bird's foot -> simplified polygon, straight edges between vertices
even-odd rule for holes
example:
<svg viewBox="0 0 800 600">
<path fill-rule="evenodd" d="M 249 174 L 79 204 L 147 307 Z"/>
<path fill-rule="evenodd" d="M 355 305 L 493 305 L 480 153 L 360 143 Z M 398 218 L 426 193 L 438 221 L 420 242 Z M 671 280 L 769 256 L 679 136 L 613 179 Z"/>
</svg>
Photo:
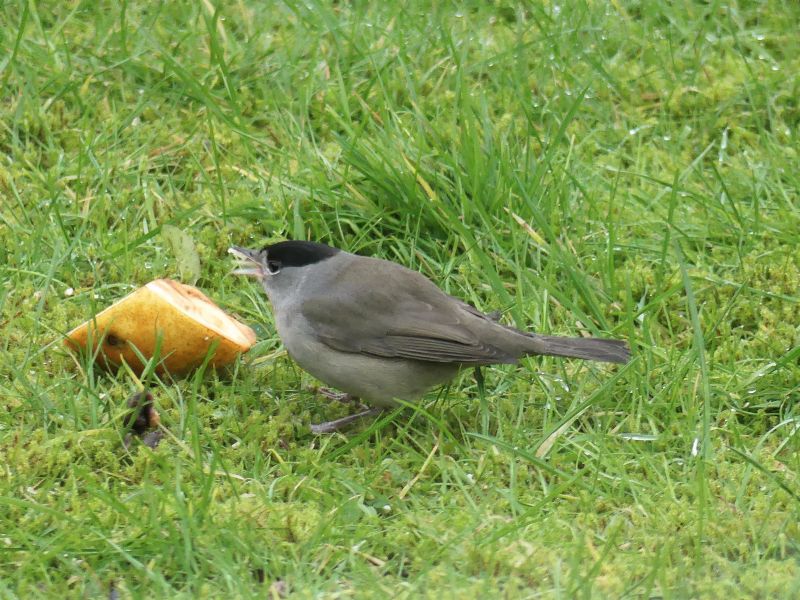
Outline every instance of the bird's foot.
<svg viewBox="0 0 800 600">
<path fill-rule="evenodd" d="M 330 388 L 324 387 L 320 387 L 316 389 L 319 394 L 331 400 L 332 400 L 344 403 L 350 403 L 358 400 L 357 396 L 344 392 L 340 392 Z"/>
<path fill-rule="evenodd" d="M 383 412 L 383 408 L 375 407 L 355 414 L 331 421 L 311 425 L 311 429 L 312 433 L 316 434 L 333 433 L 355 421 L 368 416 L 374 416 Z"/>
</svg>

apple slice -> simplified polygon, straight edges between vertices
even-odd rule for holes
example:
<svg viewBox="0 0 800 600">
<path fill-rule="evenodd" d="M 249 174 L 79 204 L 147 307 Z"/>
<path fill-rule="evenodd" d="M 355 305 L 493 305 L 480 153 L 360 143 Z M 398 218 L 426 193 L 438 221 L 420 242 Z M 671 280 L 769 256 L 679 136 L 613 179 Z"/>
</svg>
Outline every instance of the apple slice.
<svg viewBox="0 0 800 600">
<path fill-rule="evenodd" d="M 240 354 L 248 350 L 256 341 L 255 331 L 227 314 L 196 288 L 168 279 L 157 279 L 131 293 L 68 333 L 64 343 L 73 350 L 85 348 L 91 343 L 93 352 L 101 341 L 102 346 L 96 355 L 105 367 L 119 366 L 124 361 L 139 374 L 145 367 L 134 351 L 133 346 L 147 359 L 153 356 L 160 336 L 160 360 L 157 371 L 183 375 L 203 363 L 212 344 L 217 344 L 209 365 L 218 366 L 229 364 Z"/>
</svg>

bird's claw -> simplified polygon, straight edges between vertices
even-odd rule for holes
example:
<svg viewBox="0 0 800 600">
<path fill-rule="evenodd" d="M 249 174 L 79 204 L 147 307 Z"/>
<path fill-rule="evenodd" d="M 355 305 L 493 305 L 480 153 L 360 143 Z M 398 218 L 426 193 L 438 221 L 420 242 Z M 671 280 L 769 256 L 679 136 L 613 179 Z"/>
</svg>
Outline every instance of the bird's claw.
<svg viewBox="0 0 800 600">
<path fill-rule="evenodd" d="M 333 433 L 355 421 L 365 417 L 377 415 L 384 411 L 382 410 L 384 409 L 376 407 L 351 415 L 335 420 L 311 425 L 310 427 L 313 434 L 320 434 Z"/>
</svg>

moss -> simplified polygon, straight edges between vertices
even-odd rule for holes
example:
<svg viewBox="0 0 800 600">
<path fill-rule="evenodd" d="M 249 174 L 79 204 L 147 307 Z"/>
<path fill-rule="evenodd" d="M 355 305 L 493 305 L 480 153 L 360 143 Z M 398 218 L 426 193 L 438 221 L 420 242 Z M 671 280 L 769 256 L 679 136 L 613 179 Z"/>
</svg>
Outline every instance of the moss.
<svg viewBox="0 0 800 600">
<path fill-rule="evenodd" d="M 800 344 L 797 315 L 800 268 L 796 130 L 798 52 L 795 7 L 746 6 L 567 3 L 527 6 L 394 4 L 268 6 L 242 2 L 210 12 L 205 4 L 146 4 L 13 7 L 0 14 L 1 30 L 14 32 L 28 19 L 0 85 L 4 161 L 0 168 L 0 250 L 0 405 L 0 524 L 5 586 L 18 596 L 105 597 L 112 583 L 122 596 L 244 597 L 269 595 L 272 582 L 285 581 L 293 595 L 373 597 L 443 593 L 461 597 L 580 596 L 769 597 L 791 594 L 798 578 L 795 486 L 798 361 L 784 357 Z M 394 259 L 424 271 L 454 293 L 533 329 L 630 337 L 636 358 L 616 380 L 617 367 L 537 357 L 487 370 L 488 428 L 470 372 L 424 402 L 434 419 L 405 414 L 379 432 L 357 427 L 343 436 L 313 437 L 307 424 L 350 412 L 309 392 L 312 381 L 283 356 L 200 378 L 138 382 L 124 371 L 105 373 L 61 350 L 59 336 L 95 311 L 156 276 L 177 275 L 176 262 L 156 232 L 168 221 L 192 236 L 202 260 L 201 286 L 215 301 L 258 327 L 261 355 L 279 348 L 267 301 L 256 287 L 228 277 L 227 247 L 299 235 Z M 167 435 L 157 450 L 121 446 L 124 399 L 142 383 L 152 387 Z M 686 268 L 698 309 L 706 368 L 702 368 L 680 263 Z M 707 419 L 712 446 L 703 470 L 693 449 Z M 554 429 L 560 431 L 546 457 L 530 459 Z M 594 401 L 572 421 L 573 410 L 592 396 Z"/>
</svg>

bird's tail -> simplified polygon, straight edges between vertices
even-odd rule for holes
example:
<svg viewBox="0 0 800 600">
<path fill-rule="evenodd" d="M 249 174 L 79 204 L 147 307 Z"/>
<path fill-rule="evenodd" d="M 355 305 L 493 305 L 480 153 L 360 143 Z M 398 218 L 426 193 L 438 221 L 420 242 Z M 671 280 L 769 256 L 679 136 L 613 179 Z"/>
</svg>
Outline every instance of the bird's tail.
<svg viewBox="0 0 800 600">
<path fill-rule="evenodd" d="M 530 353 L 555 356 L 570 357 L 598 361 L 618 363 L 627 363 L 630 358 L 630 349 L 625 341 L 597 338 L 576 338 L 531 334 L 527 335 L 535 342 L 530 345 Z"/>
</svg>

